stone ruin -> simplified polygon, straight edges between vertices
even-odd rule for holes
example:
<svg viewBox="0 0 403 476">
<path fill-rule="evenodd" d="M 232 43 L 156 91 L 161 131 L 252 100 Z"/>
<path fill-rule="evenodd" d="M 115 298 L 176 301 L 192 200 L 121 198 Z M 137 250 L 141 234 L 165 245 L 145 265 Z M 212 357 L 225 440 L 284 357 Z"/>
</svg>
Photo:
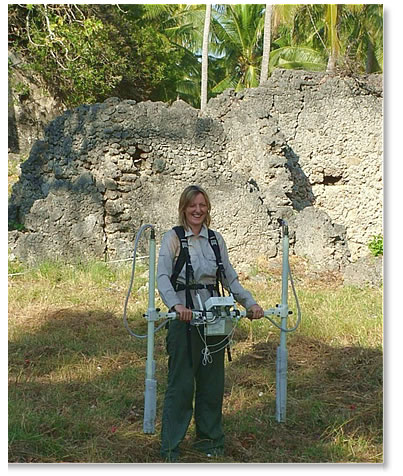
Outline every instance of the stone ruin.
<svg viewBox="0 0 403 476">
<path fill-rule="evenodd" d="M 180 100 L 171 105 L 160 102 L 141 102 L 111 98 L 102 103 L 82 106 L 67 111 L 49 123 L 42 138 L 33 145 L 29 157 L 22 165 L 20 178 L 13 188 L 9 208 L 9 244 L 11 256 L 30 262 L 47 258 L 74 261 L 93 258 L 106 259 L 126 259 L 132 256 L 135 233 L 143 223 L 155 224 L 158 241 L 164 231 L 176 224 L 178 199 L 183 187 L 198 183 L 208 191 L 213 205 L 212 226 L 220 231 L 226 240 L 232 262 L 239 269 L 254 265 L 259 258 L 276 258 L 281 252 L 281 231 L 278 219 L 288 219 L 291 236 L 291 253 L 306 258 L 312 267 L 319 270 L 343 271 L 352 263 L 368 258 L 368 243 L 374 235 L 382 233 L 382 199 L 383 93 L 381 76 L 373 75 L 359 80 L 298 71 L 277 70 L 263 86 L 238 92 L 230 90 L 211 100 L 203 114 Z"/>
</svg>

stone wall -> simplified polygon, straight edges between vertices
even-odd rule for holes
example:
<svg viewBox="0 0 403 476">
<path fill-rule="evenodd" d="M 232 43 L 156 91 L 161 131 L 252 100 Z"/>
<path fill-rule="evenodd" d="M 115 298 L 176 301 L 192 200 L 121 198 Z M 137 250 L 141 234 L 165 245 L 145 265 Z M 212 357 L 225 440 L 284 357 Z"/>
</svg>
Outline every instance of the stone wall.
<svg viewBox="0 0 403 476">
<path fill-rule="evenodd" d="M 131 257 L 135 232 L 144 223 L 156 223 L 158 240 L 164 231 L 176 223 L 178 198 L 183 188 L 192 183 L 201 184 L 209 192 L 213 205 L 213 227 L 219 229 L 226 239 L 233 262 L 239 267 L 254 264 L 259 257 L 274 258 L 282 247 L 278 218 L 286 218 L 290 223 L 292 251 L 306 257 L 319 269 L 338 270 L 368 254 L 367 243 L 373 235 L 382 232 L 382 80 L 379 76 L 368 77 L 360 83 L 351 78 L 330 77 L 319 73 L 295 72 L 277 70 L 264 86 L 236 93 L 231 89 L 211 101 L 203 114 L 181 101 L 171 104 L 110 99 L 101 104 L 86 105 L 64 113 L 48 124 L 43 139 L 34 144 L 28 160 L 23 163 L 20 181 L 14 186 L 9 209 L 9 221 L 24 225 L 24 231 L 10 231 L 10 252 L 24 260 L 34 260 L 47 256 L 62 256 L 70 260 L 93 256 L 121 259 Z"/>
</svg>

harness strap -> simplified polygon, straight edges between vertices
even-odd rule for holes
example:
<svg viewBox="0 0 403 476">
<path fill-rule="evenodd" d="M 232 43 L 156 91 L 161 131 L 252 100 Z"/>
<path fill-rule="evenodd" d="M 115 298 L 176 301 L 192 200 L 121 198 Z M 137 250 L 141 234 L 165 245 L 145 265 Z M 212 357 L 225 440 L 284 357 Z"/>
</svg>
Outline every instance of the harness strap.
<svg viewBox="0 0 403 476">
<path fill-rule="evenodd" d="M 175 266 L 173 273 L 170 279 L 172 285 L 175 289 L 177 282 L 178 277 L 184 265 L 186 266 L 185 272 L 186 280 L 186 285 L 188 288 L 189 284 L 194 284 L 194 273 L 190 258 L 188 243 L 183 227 L 177 226 L 173 228 L 177 235 L 179 239 L 180 243 L 180 252 L 177 260 Z M 189 289 L 185 288 L 186 290 L 186 307 L 193 309 L 193 304 L 191 295 Z"/>
<path fill-rule="evenodd" d="M 214 252 L 216 259 L 217 266 L 216 283 L 217 288 L 219 287 L 219 283 L 221 283 L 222 290 L 222 294 L 224 295 L 223 286 L 223 279 L 226 279 L 225 271 L 223 263 L 221 258 L 221 254 L 219 246 L 215 234 L 212 230 L 208 229 L 208 237 L 210 245 Z"/>
<path fill-rule="evenodd" d="M 185 286 L 194 286 L 194 273 L 190 258 L 188 243 L 183 226 L 177 226 L 173 228 L 177 235 L 180 242 L 180 252 L 176 262 L 173 273 L 171 277 L 171 282 L 174 288 L 182 268 L 186 265 L 186 281 Z M 208 237 L 209 243 L 212 248 L 215 255 L 217 267 L 216 284 L 217 288 L 220 281 L 222 285 L 222 278 L 226 279 L 224 266 L 222 261 L 221 254 L 215 233 L 212 230 L 208 229 Z M 200 288 L 191 288 L 194 289 L 202 289 Z"/>
<path fill-rule="evenodd" d="M 178 282 L 173 286 L 175 291 L 182 291 L 187 289 L 188 288 L 192 290 L 206 289 L 210 291 L 211 292 L 215 291 L 219 292 L 218 286 L 215 284 L 197 284 L 197 283 L 186 286 L 186 284 Z"/>
</svg>

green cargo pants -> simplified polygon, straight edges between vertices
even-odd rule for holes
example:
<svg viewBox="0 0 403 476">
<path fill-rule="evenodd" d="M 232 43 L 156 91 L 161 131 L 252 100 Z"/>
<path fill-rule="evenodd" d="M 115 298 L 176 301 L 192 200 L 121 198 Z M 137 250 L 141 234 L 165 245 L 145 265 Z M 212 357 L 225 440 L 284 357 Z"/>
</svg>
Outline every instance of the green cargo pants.
<svg viewBox="0 0 403 476">
<path fill-rule="evenodd" d="M 196 431 L 195 449 L 206 453 L 219 454 L 223 453 L 224 437 L 222 426 L 222 408 L 224 388 L 224 352 L 223 345 L 213 346 L 223 341 L 224 336 L 209 336 L 206 341 L 210 346 L 212 361 L 204 365 L 202 351 L 204 344 L 198 333 L 196 326 L 188 326 L 186 322 L 176 320 L 170 322 L 166 342 L 168 357 L 168 384 L 165 396 L 162 419 L 161 442 L 161 456 L 174 461 L 179 456 L 179 445 L 185 436 L 193 414 L 193 397 L 195 392 L 195 405 L 194 412 Z M 190 332 L 191 358 L 189 352 L 188 336 Z M 222 349 L 214 354 L 215 349 Z M 202 335 L 204 330 L 199 328 Z"/>
</svg>

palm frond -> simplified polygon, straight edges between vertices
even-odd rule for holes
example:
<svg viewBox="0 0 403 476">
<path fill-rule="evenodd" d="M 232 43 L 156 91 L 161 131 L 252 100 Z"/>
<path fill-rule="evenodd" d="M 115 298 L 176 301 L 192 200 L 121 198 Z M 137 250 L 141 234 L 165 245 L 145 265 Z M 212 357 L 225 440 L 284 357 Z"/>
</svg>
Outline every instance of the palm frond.
<svg viewBox="0 0 403 476">
<path fill-rule="evenodd" d="M 310 48 L 298 47 L 283 47 L 272 51 L 270 56 L 269 69 L 271 71 L 278 66 L 287 64 L 289 65 L 293 64 L 299 65 L 297 69 L 303 69 L 319 71 L 326 68 L 326 59 L 317 51 Z"/>
<path fill-rule="evenodd" d="M 214 86 L 211 90 L 212 94 L 217 94 L 222 92 L 230 88 L 236 88 L 237 84 L 238 84 L 238 80 L 231 75 L 227 75 L 227 76 Z"/>
</svg>

